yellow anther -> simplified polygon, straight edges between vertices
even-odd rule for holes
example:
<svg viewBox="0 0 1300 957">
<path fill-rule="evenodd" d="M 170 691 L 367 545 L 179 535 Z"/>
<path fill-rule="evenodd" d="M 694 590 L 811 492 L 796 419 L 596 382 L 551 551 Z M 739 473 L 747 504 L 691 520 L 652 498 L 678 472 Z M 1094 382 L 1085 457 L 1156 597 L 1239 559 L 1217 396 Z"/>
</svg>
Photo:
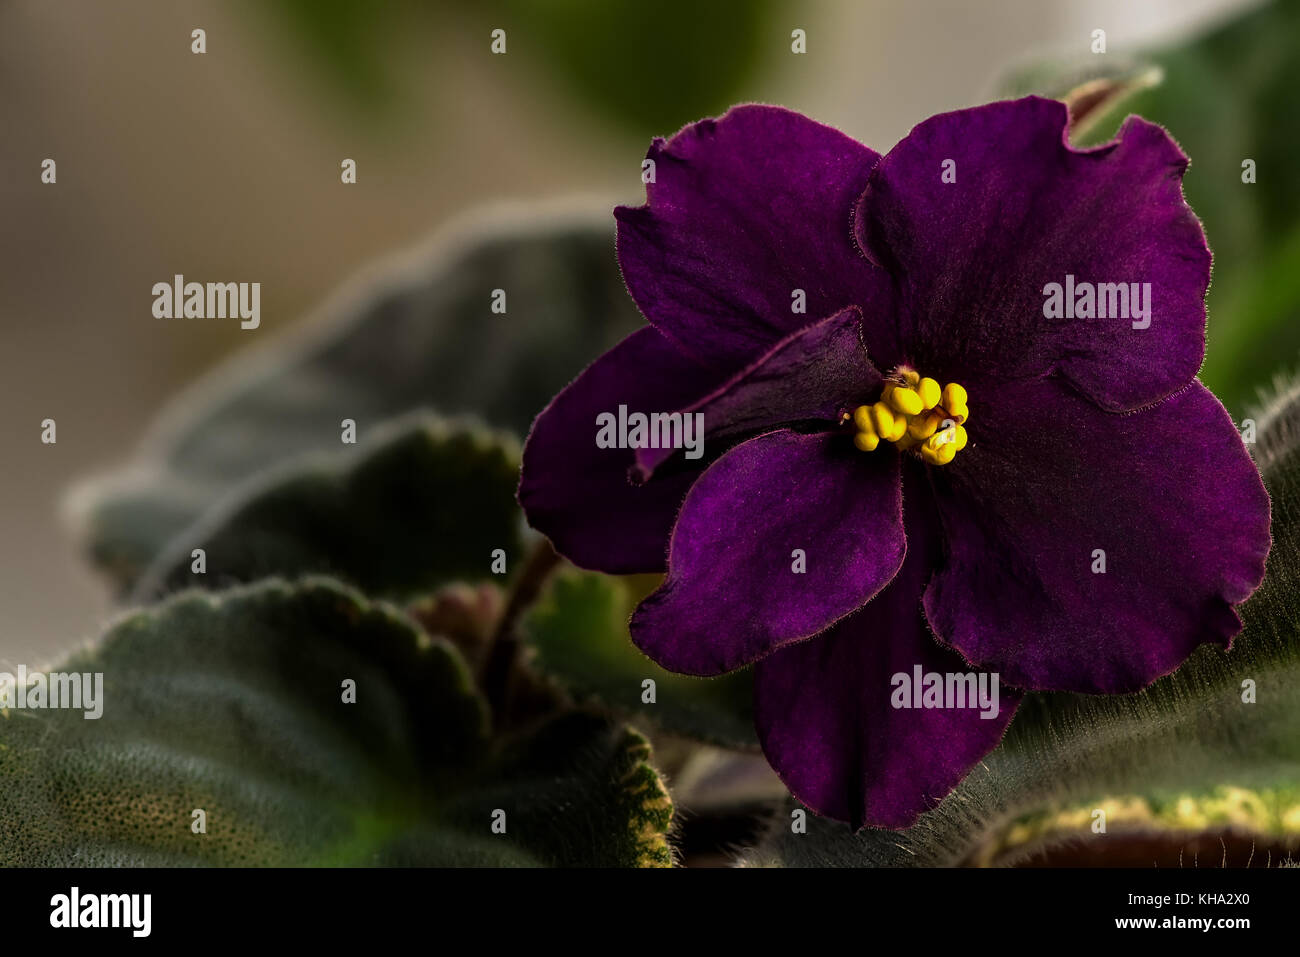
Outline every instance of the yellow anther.
<svg viewBox="0 0 1300 957">
<path fill-rule="evenodd" d="M 863 432 L 874 433 L 874 426 L 871 419 L 870 408 L 864 405 L 856 408 L 853 413 L 852 419 L 855 426 L 858 431 Z"/>
<path fill-rule="evenodd" d="M 880 439 L 873 433 L 863 432 L 859 432 L 855 434 L 853 441 L 856 447 L 861 450 L 868 452 L 873 451 L 878 447 Z"/>
<path fill-rule="evenodd" d="M 956 426 L 939 431 L 926 440 L 922 448 L 922 457 L 928 463 L 938 465 L 945 465 L 951 462 L 957 451 L 957 443 Z"/>
<path fill-rule="evenodd" d="M 841 416 L 842 424 L 851 419 L 856 431 L 853 436 L 854 446 L 863 451 L 874 451 L 884 442 L 892 443 L 901 451 L 911 451 L 928 464 L 939 466 L 950 464 L 958 452 L 966 447 L 968 437 L 964 424 L 969 418 L 966 389 L 953 382 L 941 388 L 937 380 L 923 377 L 909 368 L 901 367 L 894 370 L 882 391 L 881 398 L 870 406 L 859 406 Z"/>
<path fill-rule="evenodd" d="M 894 409 L 908 416 L 914 416 L 922 411 L 923 404 L 920 396 L 914 389 L 899 386 L 891 389 L 887 401 Z"/>
<path fill-rule="evenodd" d="M 916 387 L 924 410 L 933 409 L 941 401 L 942 391 L 937 381 L 927 376 L 921 379 Z"/>
<path fill-rule="evenodd" d="M 914 440 L 923 440 L 929 438 L 937 429 L 939 425 L 943 420 L 943 415 L 935 411 L 930 411 L 912 418 L 908 427 L 908 433 Z"/>
<path fill-rule="evenodd" d="M 956 383 L 949 383 L 941 392 L 941 409 L 946 412 L 948 417 L 957 423 L 962 424 L 969 420 L 970 414 L 967 405 L 967 392 L 962 386 Z"/>
<path fill-rule="evenodd" d="M 877 434 L 888 439 L 894 429 L 894 414 L 885 402 L 878 401 L 871 408 L 871 420 Z"/>
</svg>

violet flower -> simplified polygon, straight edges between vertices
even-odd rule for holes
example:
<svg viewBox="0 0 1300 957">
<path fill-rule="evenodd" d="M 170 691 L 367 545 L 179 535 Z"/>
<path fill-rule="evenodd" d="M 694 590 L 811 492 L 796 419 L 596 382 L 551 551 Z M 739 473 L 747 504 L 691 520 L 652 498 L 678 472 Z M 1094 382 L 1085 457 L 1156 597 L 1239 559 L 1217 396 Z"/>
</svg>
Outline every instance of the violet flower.
<svg viewBox="0 0 1300 957">
<path fill-rule="evenodd" d="M 655 175 L 644 207 L 616 209 L 618 258 L 629 290 L 649 322 L 586 369 L 536 420 L 525 448 L 519 497 L 530 522 L 576 565 L 611 573 L 668 572 L 630 620 L 633 639 L 655 661 L 676 672 L 710 676 L 754 664 L 756 729 L 768 759 L 796 797 L 818 813 L 860 825 L 904 827 L 949 791 L 1000 739 L 1025 690 L 1128 693 L 1173 670 L 1203 641 L 1226 646 L 1242 624 L 1234 608 L 1259 585 L 1270 541 L 1268 496 L 1227 412 L 1195 378 L 1202 359 L 1210 256 L 1202 229 L 1180 192 L 1187 158 L 1161 127 L 1131 116 L 1113 142 L 1087 151 L 1070 147 L 1063 103 L 1034 97 L 933 116 L 883 157 L 840 133 L 786 109 L 750 104 L 651 144 Z M 636 412 L 702 412 L 706 431 L 703 457 L 646 447 L 645 429 L 624 448 L 600 448 L 594 441 L 600 416 Z M 1002 680 L 997 708 L 915 706 L 895 681 L 981 669 Z"/>
</svg>

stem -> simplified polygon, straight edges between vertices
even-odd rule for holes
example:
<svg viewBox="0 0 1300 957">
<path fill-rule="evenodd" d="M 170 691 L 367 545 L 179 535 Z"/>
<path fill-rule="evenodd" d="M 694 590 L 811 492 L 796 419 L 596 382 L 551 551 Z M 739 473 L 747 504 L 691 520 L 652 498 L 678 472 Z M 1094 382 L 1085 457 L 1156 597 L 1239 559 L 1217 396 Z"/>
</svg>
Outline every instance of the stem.
<svg viewBox="0 0 1300 957">
<path fill-rule="evenodd" d="M 542 539 L 529 555 L 511 590 L 506 607 L 493 634 L 488 655 L 481 674 L 481 685 L 497 719 L 502 719 L 510 702 L 512 680 L 521 649 L 518 631 L 518 621 L 524 611 L 533 604 L 552 571 L 558 566 L 561 560 L 547 539 Z"/>
</svg>

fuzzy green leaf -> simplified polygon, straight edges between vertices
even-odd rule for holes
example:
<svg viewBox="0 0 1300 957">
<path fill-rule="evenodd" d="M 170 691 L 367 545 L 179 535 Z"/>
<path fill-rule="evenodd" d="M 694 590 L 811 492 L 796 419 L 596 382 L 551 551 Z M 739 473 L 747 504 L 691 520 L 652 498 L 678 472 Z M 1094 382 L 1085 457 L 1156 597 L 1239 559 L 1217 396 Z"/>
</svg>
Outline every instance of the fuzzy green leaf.
<svg viewBox="0 0 1300 957">
<path fill-rule="evenodd" d="M 291 578 L 311 573 L 329 574 L 377 595 L 405 598 L 421 594 L 452 578 L 480 579 L 490 577 L 493 550 L 503 549 L 509 569 L 520 550 L 520 528 L 514 496 L 518 473 L 518 448 L 513 438 L 423 415 L 383 427 L 368 441 L 348 451 L 320 454 L 285 464 L 244 484 L 175 538 L 140 581 L 135 597 L 142 601 L 190 586 L 222 587 L 272 576 Z M 192 550 L 205 551 L 206 573 L 194 574 Z"/>
<path fill-rule="evenodd" d="M 98 644 L 50 670 L 103 674 L 103 714 L 87 721 L 80 710 L 6 709 L 0 719 L 0 863 L 11 866 L 183 865 L 633 865 L 670 863 L 665 836 L 672 808 L 641 736 L 590 714 L 571 713 L 501 744 L 488 739 L 488 713 L 458 653 L 445 642 L 429 639 L 402 615 L 325 579 L 292 585 L 270 582 L 217 595 L 190 592 L 121 620 Z M 505 811 L 505 834 L 492 832 L 493 811 Z M 206 813 L 206 833 L 193 832 L 195 808 Z M 355 681 L 355 703 L 344 702 L 343 682 Z"/>
</svg>

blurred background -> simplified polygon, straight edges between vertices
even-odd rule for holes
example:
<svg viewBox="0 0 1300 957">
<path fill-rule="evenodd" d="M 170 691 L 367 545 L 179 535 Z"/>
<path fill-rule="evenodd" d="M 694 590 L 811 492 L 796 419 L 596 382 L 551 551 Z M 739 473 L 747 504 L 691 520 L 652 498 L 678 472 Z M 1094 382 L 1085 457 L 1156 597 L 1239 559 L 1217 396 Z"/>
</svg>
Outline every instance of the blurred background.
<svg viewBox="0 0 1300 957">
<path fill-rule="evenodd" d="M 355 270 L 482 203 L 595 193 L 621 203 L 642 201 L 639 166 L 649 139 L 745 99 L 780 103 L 832 124 L 884 153 L 917 122 L 934 113 L 993 99 L 1011 69 L 1038 60 L 1087 58 L 1093 29 L 1106 30 L 1109 56 L 1175 47 L 1256 5 L 1238 0 L 936 0 L 781 2 L 550 0 L 361 3 L 341 0 L 113 0 L 0 0 L 0 83 L 3 87 L 0 163 L 0 368 L 3 492 L 0 496 L 0 670 L 38 664 L 100 632 L 111 602 L 60 518 L 60 499 L 71 483 L 124 461 L 165 401 L 223 357 L 281 334 Z M 261 282 L 261 329 L 241 332 L 236 322 L 166 323 L 153 318 L 151 285 L 178 272 L 196 280 Z M 1248 50 L 1218 68 L 1250 78 L 1282 50 L 1257 57 Z M 57 445 L 38 442 L 43 418 L 58 420 Z M 342 159 L 357 161 L 358 185 L 340 185 Z M 57 161 L 57 186 L 40 184 L 41 160 Z M 490 32 L 506 29 L 507 55 L 490 54 Z M 791 30 L 806 30 L 807 54 L 791 54 Z M 1268 368 L 1295 353 L 1271 339 Z M 191 30 L 206 30 L 207 53 L 191 54 Z M 1225 164 L 1257 148 L 1244 133 Z M 1296 125 L 1290 108 L 1274 102 L 1276 122 Z M 1207 102 L 1239 117 L 1210 90 L 1188 115 Z M 1294 152 L 1289 166 L 1260 172 L 1294 180 Z M 1183 131 L 1161 116 L 1164 121 L 1198 161 Z M 1274 297 L 1277 283 L 1262 283 L 1254 294 Z M 1215 133 L 1207 113 L 1198 133 Z"/>
</svg>

